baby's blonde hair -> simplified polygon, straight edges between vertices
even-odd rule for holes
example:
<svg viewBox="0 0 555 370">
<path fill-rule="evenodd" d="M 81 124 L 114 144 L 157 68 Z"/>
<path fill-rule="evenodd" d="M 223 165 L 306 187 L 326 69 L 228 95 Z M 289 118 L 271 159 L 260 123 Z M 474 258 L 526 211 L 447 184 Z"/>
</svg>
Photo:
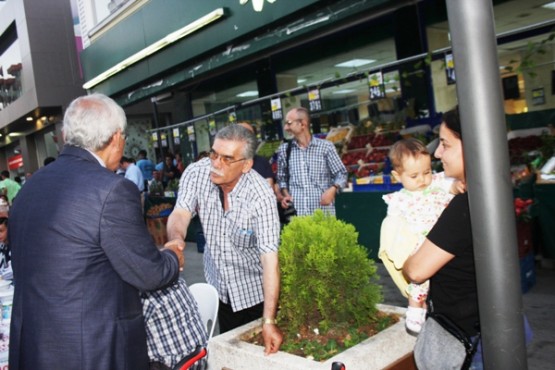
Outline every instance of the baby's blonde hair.
<svg viewBox="0 0 555 370">
<path fill-rule="evenodd" d="M 413 138 L 409 138 L 400 140 L 394 143 L 389 152 L 389 158 L 392 166 L 395 171 L 399 172 L 403 170 L 403 162 L 406 158 L 411 157 L 416 158 L 421 155 L 425 155 L 430 156 L 429 151 L 423 143 L 417 139 Z"/>
</svg>

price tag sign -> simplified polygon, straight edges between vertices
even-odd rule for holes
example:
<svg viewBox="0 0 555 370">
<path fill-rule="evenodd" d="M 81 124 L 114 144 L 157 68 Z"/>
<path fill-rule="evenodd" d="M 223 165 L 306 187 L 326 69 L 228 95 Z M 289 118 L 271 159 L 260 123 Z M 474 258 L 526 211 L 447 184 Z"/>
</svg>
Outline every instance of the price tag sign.
<svg viewBox="0 0 555 370">
<path fill-rule="evenodd" d="M 310 113 L 311 112 L 315 112 L 323 110 L 322 109 L 322 102 L 321 102 L 319 89 L 313 89 L 308 92 L 309 108 Z"/>
<path fill-rule="evenodd" d="M 375 100 L 380 99 L 385 97 L 385 88 L 383 80 L 383 76 L 382 72 L 376 72 L 368 76 L 368 81 L 370 97 L 370 100 Z"/>
<path fill-rule="evenodd" d="M 272 119 L 275 120 L 281 120 L 283 119 L 283 115 L 281 103 L 281 99 L 279 98 L 274 98 L 276 99 L 271 99 L 271 105 Z"/>
<path fill-rule="evenodd" d="M 180 132 L 179 128 L 174 128 L 172 131 L 173 135 L 173 139 L 175 144 L 180 144 Z"/>
<path fill-rule="evenodd" d="M 163 134 L 162 132 L 160 136 L 161 142 L 162 147 L 166 147 L 168 146 L 167 135 L 165 132 Z"/>
<path fill-rule="evenodd" d="M 445 68 L 447 81 L 447 85 L 451 85 L 456 83 L 456 78 L 455 74 L 454 63 L 453 54 L 450 53 L 445 55 Z"/>
<path fill-rule="evenodd" d="M 235 124 L 237 120 L 237 116 L 236 112 L 231 112 L 228 117 L 228 121 L 233 124 L 234 122 Z"/>
<path fill-rule="evenodd" d="M 209 132 L 212 136 L 216 134 L 216 123 L 215 119 L 211 119 L 209 122 Z"/>
<path fill-rule="evenodd" d="M 154 148 L 158 148 L 158 134 L 157 132 L 153 132 L 152 131 L 151 138 L 153 145 Z"/>
<path fill-rule="evenodd" d="M 532 104 L 535 105 L 542 105 L 546 103 L 545 96 L 544 88 L 542 87 L 540 88 L 532 89 Z"/>
<path fill-rule="evenodd" d="M 189 125 L 191 126 L 187 126 L 187 134 L 190 142 L 195 141 L 195 130 L 193 125 Z"/>
</svg>

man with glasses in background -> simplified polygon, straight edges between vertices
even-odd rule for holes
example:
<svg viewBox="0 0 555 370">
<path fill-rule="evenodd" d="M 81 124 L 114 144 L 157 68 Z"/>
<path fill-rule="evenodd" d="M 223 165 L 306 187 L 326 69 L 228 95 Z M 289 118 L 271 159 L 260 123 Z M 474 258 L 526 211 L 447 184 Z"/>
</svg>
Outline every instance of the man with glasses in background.
<svg viewBox="0 0 555 370">
<path fill-rule="evenodd" d="M 256 139 L 248 129 L 239 125 L 229 125 L 217 133 L 209 156 L 188 166 L 182 176 L 176 205 L 167 222 L 168 245 L 184 246 L 187 229 L 193 216 L 198 213 L 206 239 L 204 255 L 204 268 L 206 280 L 218 290 L 220 299 L 218 317 L 220 334 L 262 317 L 262 331 L 266 354 L 277 352 L 283 340 L 281 332 L 275 322 L 280 286 L 279 264 L 277 255 L 280 227 L 275 196 L 265 179 L 251 169 L 256 146 Z"/>
<path fill-rule="evenodd" d="M 311 215 L 316 209 L 320 209 L 329 214 L 335 215 L 334 199 L 341 188 L 345 187 L 347 180 L 347 171 L 338 154 L 333 143 L 313 137 L 310 131 L 310 117 L 307 109 L 301 107 L 291 109 L 286 116 L 284 127 L 285 132 L 294 137 L 292 140 L 281 144 L 278 150 L 278 162 L 277 181 L 283 197 L 281 204 L 285 209 L 293 205 L 297 211 L 297 215 Z"/>
</svg>

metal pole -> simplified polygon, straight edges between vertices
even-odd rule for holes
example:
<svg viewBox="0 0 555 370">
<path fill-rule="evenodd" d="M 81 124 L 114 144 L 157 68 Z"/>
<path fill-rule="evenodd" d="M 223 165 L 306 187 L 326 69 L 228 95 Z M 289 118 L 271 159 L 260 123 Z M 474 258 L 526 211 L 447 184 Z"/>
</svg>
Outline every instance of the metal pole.
<svg viewBox="0 0 555 370">
<path fill-rule="evenodd" d="M 484 363 L 486 369 L 527 369 L 527 361 L 524 334 L 520 271 L 517 250 L 515 221 L 506 128 L 501 89 L 492 3 L 484 0 L 446 0 L 448 17 L 454 56 L 465 157 L 467 186 L 468 190 L 472 224 Z"/>
</svg>

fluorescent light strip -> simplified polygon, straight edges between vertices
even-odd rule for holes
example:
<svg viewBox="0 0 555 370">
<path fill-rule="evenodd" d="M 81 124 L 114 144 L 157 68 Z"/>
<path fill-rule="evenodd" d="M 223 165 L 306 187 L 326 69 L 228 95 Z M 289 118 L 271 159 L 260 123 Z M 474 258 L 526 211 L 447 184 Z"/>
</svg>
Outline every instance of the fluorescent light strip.
<svg viewBox="0 0 555 370">
<path fill-rule="evenodd" d="M 362 66 L 368 64 L 374 63 L 376 60 L 370 59 L 353 59 L 342 63 L 336 64 L 335 67 L 339 67 L 354 68 Z"/>
<path fill-rule="evenodd" d="M 258 91 L 256 91 L 250 90 L 252 91 L 247 91 L 240 93 L 235 96 L 239 97 L 249 97 L 258 96 Z"/>
<path fill-rule="evenodd" d="M 90 80 L 86 82 L 83 86 L 84 89 L 89 89 L 93 87 L 130 66 L 151 55 L 165 47 L 204 27 L 220 18 L 224 15 L 224 8 L 219 8 L 173 32 L 115 65 L 109 69 Z"/>
</svg>

